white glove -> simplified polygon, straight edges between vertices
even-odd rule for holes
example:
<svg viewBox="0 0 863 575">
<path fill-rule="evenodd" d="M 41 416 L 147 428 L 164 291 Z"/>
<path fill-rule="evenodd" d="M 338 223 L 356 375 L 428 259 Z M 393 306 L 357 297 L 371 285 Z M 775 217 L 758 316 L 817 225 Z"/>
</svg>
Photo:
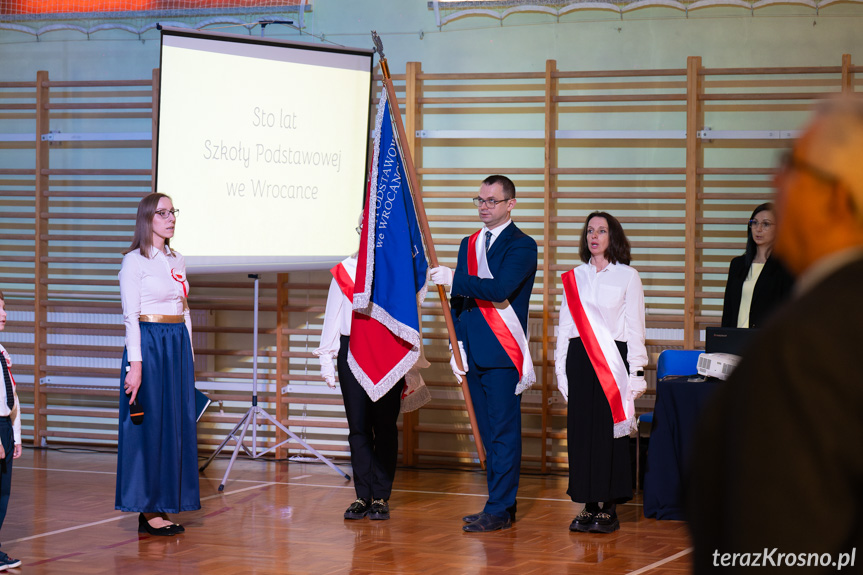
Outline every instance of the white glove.
<svg viewBox="0 0 863 575">
<path fill-rule="evenodd" d="M 462 376 L 464 376 L 468 370 L 468 364 L 466 354 L 463 346 L 463 342 L 459 341 L 458 344 L 462 362 L 463 370 L 459 369 L 456 363 L 454 354 L 451 353 L 450 366 L 459 384 L 462 383 Z"/>
<path fill-rule="evenodd" d="M 321 376 L 330 388 L 334 389 L 336 388 L 335 373 L 335 369 L 331 356 L 320 356 L 319 358 L 321 366 Z"/>
<path fill-rule="evenodd" d="M 567 376 L 563 373 L 557 373 L 557 387 L 559 392 L 563 398 L 566 403 L 568 403 L 568 381 Z"/>
<path fill-rule="evenodd" d="M 630 390 L 630 395 L 633 400 L 637 399 L 643 395 L 647 387 L 647 384 L 643 376 L 631 375 L 629 376 Z"/>
<path fill-rule="evenodd" d="M 447 286 L 452 285 L 454 273 L 452 269 L 445 266 L 437 266 L 439 267 L 432 268 L 430 272 L 430 277 L 433 283 L 437 285 L 443 285 Z"/>
</svg>

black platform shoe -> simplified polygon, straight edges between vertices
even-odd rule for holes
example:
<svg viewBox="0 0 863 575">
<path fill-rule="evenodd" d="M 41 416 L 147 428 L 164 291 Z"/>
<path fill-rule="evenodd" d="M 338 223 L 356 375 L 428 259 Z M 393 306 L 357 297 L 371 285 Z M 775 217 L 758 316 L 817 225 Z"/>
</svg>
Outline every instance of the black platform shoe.
<svg viewBox="0 0 863 575">
<path fill-rule="evenodd" d="M 358 520 L 366 517 L 369 513 L 371 505 L 369 500 L 358 498 L 349 507 L 344 514 L 344 519 L 354 520 Z"/>
<path fill-rule="evenodd" d="M 594 521 L 595 512 L 591 512 L 584 508 L 572 521 L 569 527 L 569 531 L 580 532 L 588 532 Z"/>
<path fill-rule="evenodd" d="M 370 520 L 386 520 L 390 519 L 390 515 L 388 501 L 383 499 L 374 499 L 371 505 L 369 516 Z"/>
<path fill-rule="evenodd" d="M 588 530 L 592 533 L 611 533 L 619 529 L 620 529 L 619 521 L 617 515 L 613 512 L 610 514 L 604 511 L 601 511 L 595 514 L 593 523 Z"/>
</svg>

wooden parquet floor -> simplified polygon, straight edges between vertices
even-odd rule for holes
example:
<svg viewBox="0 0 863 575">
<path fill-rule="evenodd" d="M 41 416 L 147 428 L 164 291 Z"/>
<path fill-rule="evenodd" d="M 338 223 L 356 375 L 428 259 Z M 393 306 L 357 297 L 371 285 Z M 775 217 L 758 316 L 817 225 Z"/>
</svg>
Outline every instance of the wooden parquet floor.
<svg viewBox="0 0 863 575">
<path fill-rule="evenodd" d="M 390 521 L 345 521 L 341 515 L 354 498 L 353 485 L 322 464 L 237 460 L 222 494 L 217 490 L 228 461 L 216 460 L 201 478 L 202 510 L 176 516 L 186 527 L 186 533 L 175 537 L 156 537 L 137 533 L 137 516 L 113 510 L 116 454 L 25 449 L 22 457 L 15 461 L 10 507 L 0 535 L 4 551 L 24 562 L 21 568 L 9 572 L 30 575 L 53 574 L 262 574 L 356 575 L 401 574 L 445 575 L 458 574 L 531 575 L 580 574 L 679 574 L 691 571 L 688 534 L 684 523 L 643 518 L 640 498 L 618 508 L 622 529 L 611 535 L 571 533 L 567 527 L 579 508 L 565 496 L 565 477 L 523 475 L 520 482 L 518 520 L 512 529 L 488 534 L 464 534 L 460 516 L 480 510 L 485 501 L 485 476 L 479 472 L 398 469 Z"/>
</svg>

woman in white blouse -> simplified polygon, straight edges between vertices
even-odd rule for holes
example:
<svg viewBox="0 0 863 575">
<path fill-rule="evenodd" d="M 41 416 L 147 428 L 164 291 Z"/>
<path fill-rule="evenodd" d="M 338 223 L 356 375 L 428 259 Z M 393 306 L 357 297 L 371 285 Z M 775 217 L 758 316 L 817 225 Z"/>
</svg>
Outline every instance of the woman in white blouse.
<svg viewBox="0 0 863 575">
<path fill-rule="evenodd" d="M 121 511 L 138 512 L 139 532 L 170 536 L 186 531 L 171 521 L 166 514 L 200 509 L 194 388 L 194 372 L 190 314 L 186 300 L 189 288 L 183 256 L 170 248 L 178 213 L 169 197 L 153 192 L 142 199 L 138 207 L 133 241 L 123 260 L 119 275 L 125 330 L 125 347 L 122 363 L 119 419 L 118 466 L 115 508 Z M 136 423 L 129 414 L 133 404 L 143 410 L 143 420 Z"/>
<path fill-rule="evenodd" d="M 564 297 L 560 311 L 555 363 L 559 391 L 568 402 L 567 427 L 569 466 L 569 486 L 567 492 L 573 501 L 586 505 L 570 524 L 570 531 L 610 533 L 620 528 L 615 506 L 632 498 L 629 435 L 635 424 L 634 401 L 645 389 L 643 369 L 647 362 L 644 320 L 645 314 L 642 284 L 637 271 L 630 266 L 630 245 L 618 220 L 606 212 L 594 212 L 587 217 L 582 233 L 579 256 L 584 263 L 563 275 Z"/>
</svg>

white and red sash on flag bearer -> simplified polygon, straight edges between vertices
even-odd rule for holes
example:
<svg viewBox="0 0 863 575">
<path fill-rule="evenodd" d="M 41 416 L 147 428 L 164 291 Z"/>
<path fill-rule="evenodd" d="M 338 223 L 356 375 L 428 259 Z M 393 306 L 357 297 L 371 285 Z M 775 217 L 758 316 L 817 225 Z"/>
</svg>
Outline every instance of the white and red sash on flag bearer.
<svg viewBox="0 0 863 575">
<path fill-rule="evenodd" d="M 404 413 L 417 410 L 431 400 L 431 396 L 416 365 L 405 376 L 405 385 L 402 391 L 400 411 Z M 357 268 L 357 257 L 349 257 L 333 267 L 330 271 L 338 287 L 349 301 L 353 302 L 354 287 Z M 425 361 L 424 367 L 428 367 L 429 363 Z"/>
<path fill-rule="evenodd" d="M 330 271 L 340 289 L 350 302 L 353 302 L 354 282 L 354 278 L 356 273 L 357 261 L 356 257 L 349 257 L 344 260 L 335 266 Z"/>
<path fill-rule="evenodd" d="M 589 358 L 610 406 L 613 419 L 615 438 L 629 435 L 633 425 L 634 404 L 629 398 L 629 374 L 614 340 L 603 319 L 594 299 L 590 266 L 582 265 L 561 275 L 568 306 Z"/>
<path fill-rule="evenodd" d="M 536 380 L 534 368 L 528 345 L 528 339 L 516 314 L 507 300 L 497 303 L 479 299 L 475 299 L 477 306 L 506 353 L 519 373 L 519 382 L 515 391 L 517 395 L 522 393 L 531 387 Z M 477 241 L 482 230 L 479 230 L 468 239 L 468 275 L 488 279 L 493 278 L 488 266 L 485 250 L 480 249 L 481 255 L 477 257 Z"/>
</svg>

